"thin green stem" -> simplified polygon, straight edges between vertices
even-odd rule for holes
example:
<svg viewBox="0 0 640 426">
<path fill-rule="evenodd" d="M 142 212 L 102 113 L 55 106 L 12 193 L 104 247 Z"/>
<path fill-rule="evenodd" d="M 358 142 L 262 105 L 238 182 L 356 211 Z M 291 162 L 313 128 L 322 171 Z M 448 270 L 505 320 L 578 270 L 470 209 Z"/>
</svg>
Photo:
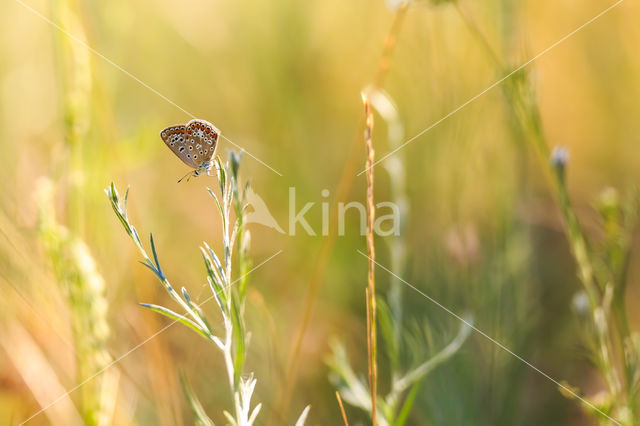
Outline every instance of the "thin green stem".
<svg viewBox="0 0 640 426">
<path fill-rule="evenodd" d="M 251 398 L 256 382 L 252 377 L 246 380 L 242 378 L 243 368 L 246 355 L 246 336 L 244 322 L 244 297 L 249 269 L 248 250 L 249 239 L 244 230 L 244 213 L 246 209 L 246 200 L 244 191 L 239 189 L 238 169 L 239 158 L 232 157 L 227 165 L 223 166 L 217 157 L 216 162 L 220 187 L 220 199 L 212 190 L 208 191 L 218 206 L 222 222 L 222 239 L 224 254 L 222 262 L 211 248 L 205 242 L 201 250 L 207 271 L 208 281 L 223 318 L 224 328 L 224 335 L 220 338 L 214 334 L 208 320 L 199 306 L 192 301 L 187 290 L 182 287 L 182 296 L 176 291 L 161 268 L 153 236 L 150 237 L 151 257 L 144 247 L 136 229 L 129 221 L 127 214 L 128 190 L 122 203 L 113 183 L 106 191 L 114 211 L 143 258 L 142 263 L 154 273 L 169 294 L 191 318 L 186 317 L 161 306 L 146 304 L 144 306 L 186 325 L 210 340 L 222 351 L 231 394 L 234 415 L 224 412 L 231 423 L 240 426 L 250 426 L 254 421 L 261 407 L 259 403 L 251 412 Z M 241 239 L 237 246 L 240 276 L 236 281 L 232 281 L 234 245 L 237 239 Z M 236 220 L 232 221 L 232 207 Z M 239 286 L 232 285 L 237 281 L 241 282 Z"/>
<path fill-rule="evenodd" d="M 567 232 L 567 238 L 578 269 L 578 276 L 585 289 L 589 302 L 593 327 L 598 347 L 598 357 L 613 400 L 623 402 L 617 406 L 624 405 L 635 415 L 635 401 L 629 400 L 631 368 L 625 356 L 625 344 L 629 344 L 629 329 L 624 298 L 624 288 L 625 284 L 616 279 L 612 290 L 607 290 L 610 281 L 598 281 L 587 240 L 578 220 L 570 200 L 565 177 L 566 159 L 556 159 L 549 164 L 552 177 L 553 188 L 563 217 Z M 503 92 L 508 103 L 519 122 L 524 134 L 528 130 L 537 154 L 543 163 L 547 163 L 550 156 L 550 147 L 545 137 L 538 105 L 528 83 L 526 75 L 523 71 L 513 75 L 503 86 Z M 473 35 L 478 39 L 486 54 L 495 65 L 499 73 L 503 73 L 505 69 L 500 59 L 474 21 L 463 12 L 460 6 L 456 4 L 458 12 Z M 620 365 L 625 371 L 625 390 L 623 395 L 617 366 L 613 361 L 617 351 L 621 357 Z M 614 342 L 618 342 L 618 352 Z M 607 292 L 614 293 L 604 297 Z"/>
</svg>

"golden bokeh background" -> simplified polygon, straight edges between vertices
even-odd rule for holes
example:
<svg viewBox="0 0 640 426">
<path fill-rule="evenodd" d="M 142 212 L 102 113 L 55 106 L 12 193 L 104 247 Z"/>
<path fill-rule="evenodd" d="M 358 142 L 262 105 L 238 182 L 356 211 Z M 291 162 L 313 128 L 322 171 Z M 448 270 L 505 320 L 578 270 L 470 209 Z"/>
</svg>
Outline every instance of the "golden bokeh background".
<svg viewBox="0 0 640 426">
<path fill-rule="evenodd" d="M 73 343 L 73 307 L 59 279 L 66 260 L 55 259 L 42 227 L 43 217 L 53 217 L 83 244 L 73 256 L 105 297 L 86 302 L 87 316 L 102 315 L 100 350 L 107 359 L 116 360 L 169 323 L 136 303 L 171 304 L 163 288 L 138 261 L 137 252 L 113 214 L 103 190 L 113 181 L 121 191 L 130 186 L 130 216 L 144 240 L 153 232 L 164 269 L 174 283 L 206 298 L 205 272 L 197 247 L 204 241 L 219 247 L 220 225 L 215 206 L 205 191 L 213 177 L 175 183 L 188 170 L 161 142 L 158 131 L 196 116 L 213 122 L 229 140 L 221 140 L 219 154 L 244 148 L 242 173 L 282 227 L 288 229 L 290 187 L 296 190 L 297 211 L 307 202 L 316 202 L 305 217 L 320 235 L 323 201 L 336 210 L 338 201 L 365 201 L 364 160 L 362 92 L 373 80 L 396 13 L 391 2 L 365 0 L 143 1 L 5 0 L 0 8 L 0 416 L 3 424 L 19 424 L 83 380 L 77 366 L 82 352 Z M 555 378 L 595 395 L 603 384 L 585 354 L 571 300 L 580 287 L 548 173 L 507 105 L 499 84 L 394 154 L 406 178 L 408 221 L 402 224 L 407 263 L 401 276 L 455 312 L 471 311 L 479 328 Z M 327 236 L 308 236 L 300 226 L 294 237 L 257 224 L 251 225 L 251 252 L 255 266 L 282 249 L 281 253 L 252 273 L 246 311 L 251 338 L 247 366 L 259 378 L 255 399 L 264 405 L 257 424 L 292 424 L 304 405 L 311 404 L 309 424 L 340 424 L 341 420 L 326 362 L 331 338 L 345 342 L 359 373 L 366 376 L 365 289 L 367 262 L 356 250 L 366 249 L 356 214 L 348 215 L 346 234 L 337 238 L 325 265 L 321 259 Z M 603 235 L 592 206 L 602 188 L 615 187 L 624 196 L 640 180 L 640 4 L 626 0 L 523 68 L 534 90 L 546 140 L 569 149 L 568 188 L 586 234 L 596 240 Z M 487 42 L 507 70 L 517 68 L 613 4 L 612 0 L 442 2 L 412 1 L 400 25 L 383 88 L 396 105 L 405 141 L 433 124 L 503 77 L 482 43 Z M 555 385 L 482 337 L 473 334 L 456 356 L 425 379 L 408 425 L 486 425 L 591 424 L 578 402 L 564 398 Z M 214 422 L 223 423 L 222 411 L 230 406 L 220 354 L 183 327 L 174 325 L 112 366 L 104 385 L 113 402 L 112 424 L 192 424 L 177 373 L 184 372 Z M 300 325 L 310 284 L 320 280 L 304 342 L 295 391 L 286 412 L 275 415 L 287 373 L 287 358 Z M 417 323 L 427 322 L 444 334 L 456 331 L 457 320 L 405 287 L 405 314 Z M 82 387 L 30 421 L 29 425 L 74 424 Z M 630 262 L 627 300 L 632 330 L 640 328 L 637 262 Z M 391 152 L 387 122 L 377 114 L 373 141 L 378 159 Z M 375 168 L 377 202 L 392 198 L 392 183 L 383 162 Z M 388 266 L 391 247 L 378 238 L 378 261 Z M 378 269 L 378 289 L 384 298 L 391 276 Z M 358 409 L 346 407 L 353 424 L 367 419 Z M 348 185 L 345 200 L 337 199 L 340 185 Z M 380 368 L 384 388 L 385 363 Z"/>
</svg>

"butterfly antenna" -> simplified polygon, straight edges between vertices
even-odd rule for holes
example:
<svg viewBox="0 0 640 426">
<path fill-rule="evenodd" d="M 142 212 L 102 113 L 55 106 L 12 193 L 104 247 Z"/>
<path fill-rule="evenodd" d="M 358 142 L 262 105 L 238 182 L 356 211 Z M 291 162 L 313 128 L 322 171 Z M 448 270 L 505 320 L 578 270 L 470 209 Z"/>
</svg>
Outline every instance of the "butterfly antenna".
<svg viewBox="0 0 640 426">
<path fill-rule="evenodd" d="M 187 181 L 188 182 L 192 173 L 194 172 L 191 171 L 189 172 L 182 177 L 182 178 L 178 180 L 178 184 L 179 183 L 186 178 L 188 178 Z"/>
</svg>

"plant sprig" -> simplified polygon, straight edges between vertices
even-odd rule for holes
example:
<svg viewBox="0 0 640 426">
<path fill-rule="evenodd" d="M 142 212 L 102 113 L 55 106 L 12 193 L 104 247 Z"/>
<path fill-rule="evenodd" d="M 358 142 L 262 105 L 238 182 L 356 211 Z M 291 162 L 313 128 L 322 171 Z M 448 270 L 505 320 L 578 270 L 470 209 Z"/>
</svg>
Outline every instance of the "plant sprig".
<svg viewBox="0 0 640 426">
<path fill-rule="evenodd" d="M 187 289 L 182 287 L 180 293 L 176 291 L 161 267 L 155 243 L 151 233 L 149 240 L 151 256 L 147 252 L 135 227 L 130 221 L 127 212 L 128 188 L 122 200 L 113 182 L 105 191 L 116 215 L 144 259 L 140 262 L 153 272 L 171 297 L 184 310 L 183 314 L 163 306 L 146 303 L 139 303 L 144 307 L 185 325 L 216 346 L 223 354 L 233 405 L 233 413 L 222 411 L 226 419 L 233 426 L 251 426 L 255 421 L 263 405 L 259 404 L 252 407 L 251 401 L 257 382 L 252 373 L 245 379 L 243 373 L 247 347 L 247 334 L 244 318 L 245 295 L 251 263 L 248 257 L 250 234 L 245 228 L 246 194 L 248 183 L 241 187 L 239 180 L 240 155 L 232 152 L 225 165 L 216 157 L 215 164 L 219 186 L 219 195 L 208 187 L 207 191 L 216 203 L 221 218 L 223 253 L 221 258 L 205 241 L 200 248 L 207 275 L 207 281 L 212 294 L 205 302 L 213 298 L 221 312 L 223 326 L 219 330 L 214 329 L 199 305 L 193 301 Z M 183 388 L 198 424 L 213 425 L 212 421 L 206 414 L 201 404 L 183 379 Z M 303 412 L 297 424 L 303 424 L 308 412 L 308 407 Z M 233 280 L 235 264 L 239 270 L 239 276 Z M 234 253 L 238 258 L 234 264 Z"/>
</svg>

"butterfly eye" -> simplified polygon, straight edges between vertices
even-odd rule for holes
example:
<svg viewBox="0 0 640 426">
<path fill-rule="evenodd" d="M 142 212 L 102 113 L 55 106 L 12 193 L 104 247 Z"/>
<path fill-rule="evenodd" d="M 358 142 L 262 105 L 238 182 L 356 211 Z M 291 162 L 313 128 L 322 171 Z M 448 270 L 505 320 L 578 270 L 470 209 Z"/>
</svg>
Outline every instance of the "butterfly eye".
<svg viewBox="0 0 640 426">
<path fill-rule="evenodd" d="M 193 150 L 193 146 L 189 146 L 189 150 Z"/>
</svg>

